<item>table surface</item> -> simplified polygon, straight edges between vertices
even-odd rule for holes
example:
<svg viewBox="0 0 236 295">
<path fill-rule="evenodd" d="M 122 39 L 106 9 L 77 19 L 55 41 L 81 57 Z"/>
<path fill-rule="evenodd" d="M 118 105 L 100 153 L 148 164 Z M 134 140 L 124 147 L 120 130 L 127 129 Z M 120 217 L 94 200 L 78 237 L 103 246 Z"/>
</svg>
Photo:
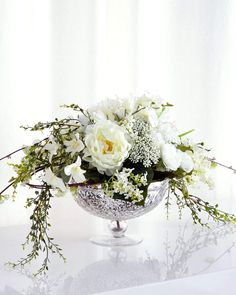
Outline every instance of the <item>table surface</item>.
<svg viewBox="0 0 236 295">
<path fill-rule="evenodd" d="M 231 226 L 213 225 L 211 229 L 203 229 L 197 226 L 193 226 L 191 222 L 165 222 L 151 225 L 158 232 L 158 236 L 150 235 L 149 230 L 145 233 L 143 242 L 139 245 L 122 248 L 109 248 L 93 245 L 85 238 L 66 234 L 64 238 L 60 236 L 59 240 L 68 261 L 64 264 L 53 256 L 48 275 L 37 279 L 32 276 L 33 267 L 22 270 L 10 270 L 3 266 L 3 263 L 10 259 L 14 260 L 20 257 L 19 248 L 20 241 L 25 234 L 27 227 L 23 226 L 4 228 L 0 230 L 1 249 L 0 260 L 0 295 L 25 294 L 55 294 L 59 295 L 70 294 L 91 294 L 161 282 L 196 276 L 209 273 L 213 273 L 229 269 L 236 268 L 236 228 Z M 137 293 L 123 293 L 125 294 L 138 294 Z M 122 293 L 110 293 L 114 294 L 124 294 Z M 236 284 L 233 279 L 232 283 Z"/>
<path fill-rule="evenodd" d="M 5 267 L 3 263 L 11 260 L 15 261 L 27 253 L 21 250 L 20 244 L 23 242 L 30 225 L 4 227 L 0 228 L 0 295 L 47 295 L 107 294 L 167 294 L 172 290 L 177 294 L 222 294 L 221 286 L 227 284 L 229 293 L 236 288 L 236 279 L 236 227 L 231 225 L 212 224 L 210 229 L 194 225 L 189 215 L 185 214 L 181 221 L 177 216 L 171 216 L 170 221 L 165 218 L 164 203 L 145 216 L 129 221 L 128 233 L 140 235 L 144 238 L 142 243 L 135 246 L 119 248 L 109 248 L 95 245 L 89 242 L 89 236 L 105 232 L 107 222 L 89 215 L 78 208 L 78 216 L 82 215 L 80 220 L 62 213 L 60 220 L 52 216 L 53 230 L 52 234 L 63 249 L 68 262 L 64 263 L 55 256 L 52 257 L 48 275 L 35 278 L 32 274 L 35 269 L 40 266 L 40 261 L 36 262 L 31 266 L 24 269 L 12 270 Z M 235 205 L 235 197 L 233 202 L 228 191 L 223 208 L 227 210 Z M 68 200 L 60 200 L 62 212 L 66 211 L 65 206 L 69 207 Z M 235 189 L 230 188 L 231 194 L 235 195 Z"/>
</svg>

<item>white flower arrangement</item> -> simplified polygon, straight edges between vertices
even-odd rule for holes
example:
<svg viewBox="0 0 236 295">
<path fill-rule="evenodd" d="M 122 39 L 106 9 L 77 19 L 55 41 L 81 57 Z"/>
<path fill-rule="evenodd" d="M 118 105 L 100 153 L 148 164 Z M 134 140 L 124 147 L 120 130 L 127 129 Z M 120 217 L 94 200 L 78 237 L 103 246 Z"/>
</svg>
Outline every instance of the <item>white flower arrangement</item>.
<svg viewBox="0 0 236 295">
<path fill-rule="evenodd" d="M 100 184 L 108 197 L 117 198 L 143 206 L 146 199 L 149 183 L 169 179 L 169 188 L 166 200 L 166 208 L 170 207 L 170 198 L 175 197 L 180 210 L 184 208 L 189 208 L 194 222 L 203 225 L 208 225 L 202 219 L 200 213 L 204 212 L 215 221 L 230 222 L 236 222 L 234 215 L 222 211 L 200 198 L 189 193 L 189 186 L 195 183 L 202 182 L 207 183 L 211 188 L 212 182 L 209 176 L 209 170 L 216 166 L 216 161 L 209 157 L 203 143 L 192 143 L 186 136 L 194 130 L 180 133 L 167 114 L 172 105 L 164 102 L 160 98 L 149 95 L 143 95 L 139 97 L 120 99 L 108 99 L 89 109 L 85 110 L 74 104 L 65 107 L 77 112 L 78 116 L 44 123 L 40 122 L 32 127 L 22 127 L 34 131 L 42 131 L 45 136 L 42 140 L 37 140 L 30 146 L 20 148 L 26 153 L 19 164 L 11 164 L 17 174 L 10 179 L 10 183 L 0 194 L 0 201 L 7 199 L 6 190 L 12 187 L 15 197 L 18 185 L 25 184 L 35 190 L 35 196 L 27 200 L 27 207 L 35 206 L 31 217 L 32 225 L 26 243 L 32 243 L 32 250 L 27 257 L 12 266 L 24 265 L 37 257 L 41 251 L 46 250 L 46 256 L 43 264 L 38 273 L 44 272 L 48 267 L 48 252 L 57 253 L 64 258 L 59 247 L 48 235 L 48 212 L 50 208 L 50 201 L 53 196 L 61 195 L 69 190 L 75 193 L 77 186 L 83 185 Z M 1 159 L 9 158 L 14 152 Z M 38 183 L 34 183 L 35 175 Z M 234 171 L 233 167 L 226 167 Z"/>
</svg>

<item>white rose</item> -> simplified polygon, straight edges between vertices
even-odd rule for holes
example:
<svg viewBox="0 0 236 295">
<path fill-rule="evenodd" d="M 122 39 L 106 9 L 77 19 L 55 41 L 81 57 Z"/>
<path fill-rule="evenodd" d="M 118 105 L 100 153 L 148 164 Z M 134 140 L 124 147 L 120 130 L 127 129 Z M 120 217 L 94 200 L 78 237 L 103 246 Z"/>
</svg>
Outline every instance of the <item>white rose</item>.
<svg viewBox="0 0 236 295">
<path fill-rule="evenodd" d="M 99 103 L 91 108 L 88 109 L 88 111 L 92 118 L 93 119 L 97 122 L 101 121 L 99 120 L 104 120 L 108 119 L 114 121 L 115 118 L 113 112 L 114 114 L 114 110 L 119 108 L 118 101 L 110 99 L 105 99 L 107 100 L 104 100 Z"/>
<path fill-rule="evenodd" d="M 179 151 L 181 156 L 181 161 L 180 168 L 181 168 L 186 172 L 188 173 L 192 171 L 194 167 L 194 164 L 192 159 L 190 155 L 185 152 L 183 152 Z"/>
<path fill-rule="evenodd" d="M 161 147 L 161 157 L 166 168 L 170 170 L 176 171 L 180 166 L 181 162 L 181 158 L 180 154 L 174 145 L 170 144 L 162 144 Z"/>
<path fill-rule="evenodd" d="M 84 141 L 86 147 L 84 151 L 84 155 L 83 159 L 91 163 L 95 167 L 97 168 L 100 173 L 104 173 L 104 172 L 108 175 L 112 175 L 115 170 L 119 169 L 124 161 L 129 155 L 129 150 L 131 146 L 126 138 L 124 129 L 116 124 L 108 120 L 103 120 L 87 127 L 85 133 L 85 137 Z"/>
</svg>

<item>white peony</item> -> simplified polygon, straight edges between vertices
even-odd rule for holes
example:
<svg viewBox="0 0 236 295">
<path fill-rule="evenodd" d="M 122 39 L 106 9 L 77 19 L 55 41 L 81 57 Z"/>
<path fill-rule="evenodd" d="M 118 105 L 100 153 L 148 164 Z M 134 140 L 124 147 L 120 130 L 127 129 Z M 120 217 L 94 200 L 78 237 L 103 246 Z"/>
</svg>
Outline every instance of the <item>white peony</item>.
<svg viewBox="0 0 236 295">
<path fill-rule="evenodd" d="M 91 118 L 97 122 L 101 120 L 109 120 L 114 121 L 115 119 L 115 112 L 120 109 L 120 104 L 119 100 L 112 99 L 108 99 L 108 98 L 100 102 L 95 106 L 89 109 L 88 108 L 89 115 L 90 113 Z"/>
<path fill-rule="evenodd" d="M 125 99 L 121 99 L 117 97 L 116 99 L 107 99 L 102 101 L 95 106 L 89 109 L 88 110 L 89 113 L 92 119 L 93 119 L 97 122 L 101 120 L 108 120 L 115 121 L 118 119 L 123 119 L 127 114 L 131 114 L 132 113 L 136 110 L 134 104 L 134 100 L 129 98 Z"/>
<path fill-rule="evenodd" d="M 104 172 L 108 175 L 112 175 L 115 170 L 119 169 L 122 165 L 124 161 L 129 155 L 129 150 L 131 146 L 126 138 L 124 129 L 116 124 L 108 120 L 103 120 L 98 122 L 93 125 L 88 126 L 85 131 L 85 137 L 84 141 L 86 147 L 84 151 L 84 155 L 83 159 L 91 163 L 95 167 L 97 168 L 100 173 L 104 173 Z"/>
<path fill-rule="evenodd" d="M 114 99 L 107 99 L 102 101 L 93 107 L 88 109 L 88 111 L 92 119 L 96 122 L 103 120 L 117 121 L 118 120 L 123 119 L 128 115 L 135 113 L 138 109 L 143 108 L 147 108 L 137 113 L 136 112 L 136 117 L 140 116 L 150 123 L 152 126 L 156 125 L 157 119 L 157 115 L 158 111 L 157 110 L 161 105 L 162 101 L 160 98 L 153 96 L 149 96 L 145 94 L 135 98 L 121 98 L 117 97 Z"/>
<path fill-rule="evenodd" d="M 168 170 L 172 170 L 175 171 L 180 167 L 181 163 L 181 156 L 179 152 L 174 145 L 170 144 L 166 143 L 168 144 L 162 144 L 161 147 L 161 157 L 165 166 Z"/>
</svg>

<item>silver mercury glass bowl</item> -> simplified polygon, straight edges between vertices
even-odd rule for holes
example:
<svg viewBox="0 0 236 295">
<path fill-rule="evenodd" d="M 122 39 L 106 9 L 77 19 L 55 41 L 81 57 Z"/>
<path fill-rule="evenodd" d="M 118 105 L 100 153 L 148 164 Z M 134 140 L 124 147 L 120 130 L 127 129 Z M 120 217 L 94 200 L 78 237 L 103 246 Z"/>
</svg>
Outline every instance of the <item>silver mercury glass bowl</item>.
<svg viewBox="0 0 236 295">
<path fill-rule="evenodd" d="M 105 194 L 100 185 L 91 185 L 78 187 L 77 194 L 75 199 L 79 206 L 88 212 L 99 217 L 110 220 L 109 229 L 112 235 L 105 235 L 93 237 L 90 239 L 93 243 L 106 246 L 125 246 L 139 244 L 143 239 L 133 236 L 126 236 L 125 233 L 127 226 L 125 220 L 135 218 L 147 213 L 153 209 L 161 202 L 164 197 L 168 187 L 168 181 L 166 180 L 161 182 L 157 182 L 150 184 L 144 206 L 137 205 L 134 203 L 118 199 L 114 199 L 105 195 Z"/>
</svg>

